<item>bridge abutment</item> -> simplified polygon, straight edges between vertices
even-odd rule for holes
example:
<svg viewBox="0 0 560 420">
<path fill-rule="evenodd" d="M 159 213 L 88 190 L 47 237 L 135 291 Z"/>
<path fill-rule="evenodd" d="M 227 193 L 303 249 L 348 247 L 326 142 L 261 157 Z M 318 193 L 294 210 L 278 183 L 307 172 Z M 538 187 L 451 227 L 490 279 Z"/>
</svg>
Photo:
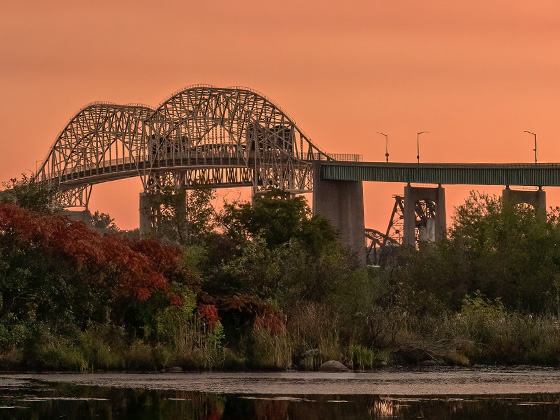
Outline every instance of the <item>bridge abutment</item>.
<svg viewBox="0 0 560 420">
<path fill-rule="evenodd" d="M 326 217 L 339 232 L 341 241 L 357 258 L 360 263 L 365 264 L 365 241 L 364 234 L 365 230 L 364 213 L 363 188 L 361 181 L 335 181 L 321 180 L 320 165 L 316 164 L 314 168 L 313 195 L 313 213 Z"/>
<path fill-rule="evenodd" d="M 535 191 L 527 190 L 513 190 L 506 186 L 502 192 L 502 202 L 509 205 L 526 204 L 531 205 L 539 215 L 546 216 L 546 192 L 541 188 Z"/>
<path fill-rule="evenodd" d="M 416 242 L 417 212 L 417 203 L 422 201 L 427 202 L 433 202 L 435 206 L 434 217 L 425 219 L 426 225 L 419 227 L 424 230 L 421 234 L 421 240 L 432 242 L 439 241 L 446 231 L 445 189 L 440 186 L 435 188 L 425 187 L 414 187 L 407 183 L 404 189 L 404 214 L 403 237 L 403 245 L 408 245 L 415 246 Z"/>
</svg>

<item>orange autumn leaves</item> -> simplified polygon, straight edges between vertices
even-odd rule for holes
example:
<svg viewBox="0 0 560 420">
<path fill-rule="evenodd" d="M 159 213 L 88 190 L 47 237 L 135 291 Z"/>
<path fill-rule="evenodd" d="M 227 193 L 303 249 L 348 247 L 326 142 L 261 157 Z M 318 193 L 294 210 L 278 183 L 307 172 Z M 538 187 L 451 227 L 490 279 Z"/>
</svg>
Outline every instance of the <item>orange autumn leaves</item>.
<svg viewBox="0 0 560 420">
<path fill-rule="evenodd" d="M 144 301 L 157 292 L 166 294 L 171 304 L 178 305 L 182 304 L 182 299 L 169 290 L 169 279 L 181 270 L 180 263 L 181 251 L 174 247 L 164 245 L 154 240 L 131 240 L 115 234 L 101 235 L 90 229 L 83 223 L 71 221 L 62 216 L 42 215 L 23 209 L 14 205 L 0 203 L 0 234 L 5 242 L 21 249 L 40 249 L 87 276 L 91 282 L 98 282 L 100 287 L 104 286 L 114 288 L 118 296 L 131 297 Z"/>
</svg>

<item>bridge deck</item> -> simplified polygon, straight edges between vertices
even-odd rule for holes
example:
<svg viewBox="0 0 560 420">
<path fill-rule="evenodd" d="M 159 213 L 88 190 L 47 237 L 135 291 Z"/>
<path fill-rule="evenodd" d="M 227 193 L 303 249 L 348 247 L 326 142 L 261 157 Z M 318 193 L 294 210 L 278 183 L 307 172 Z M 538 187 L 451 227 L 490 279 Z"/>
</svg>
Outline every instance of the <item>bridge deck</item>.
<svg viewBox="0 0 560 420">
<path fill-rule="evenodd" d="M 543 163 L 539 164 L 524 164 L 520 163 L 512 164 L 484 163 L 467 164 L 463 163 L 420 163 L 350 162 L 320 162 L 321 178 L 325 180 L 366 181 L 437 184 L 450 185 L 454 184 L 475 185 L 552 186 L 560 186 L 560 164 Z"/>
</svg>

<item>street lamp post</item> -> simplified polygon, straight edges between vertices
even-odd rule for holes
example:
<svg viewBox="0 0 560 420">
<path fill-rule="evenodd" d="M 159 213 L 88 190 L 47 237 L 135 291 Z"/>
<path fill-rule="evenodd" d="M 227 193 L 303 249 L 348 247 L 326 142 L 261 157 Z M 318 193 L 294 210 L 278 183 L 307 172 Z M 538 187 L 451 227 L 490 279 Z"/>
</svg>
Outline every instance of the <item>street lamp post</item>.
<svg viewBox="0 0 560 420">
<path fill-rule="evenodd" d="M 385 134 L 381 132 L 377 132 L 377 134 L 379 134 L 385 136 L 386 142 L 386 152 L 385 154 L 387 164 L 389 161 L 388 144 L 388 135 Z"/>
<path fill-rule="evenodd" d="M 533 148 L 534 153 L 535 165 L 537 162 L 537 137 L 536 133 L 529 131 L 525 130 L 524 132 L 530 134 L 534 136 L 534 150 Z"/>
<path fill-rule="evenodd" d="M 417 133 L 417 163 L 419 164 L 420 155 L 419 154 L 419 137 L 420 135 L 426 133 L 430 133 L 427 131 L 422 131 Z"/>
</svg>

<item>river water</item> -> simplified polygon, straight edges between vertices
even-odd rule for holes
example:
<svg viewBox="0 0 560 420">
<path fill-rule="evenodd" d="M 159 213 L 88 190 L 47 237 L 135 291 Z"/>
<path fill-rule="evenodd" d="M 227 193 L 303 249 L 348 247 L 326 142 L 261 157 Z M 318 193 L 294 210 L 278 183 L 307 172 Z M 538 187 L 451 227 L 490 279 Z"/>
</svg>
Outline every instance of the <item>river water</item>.
<svg viewBox="0 0 560 420">
<path fill-rule="evenodd" d="M 89 419 L 254 420 L 415 419 L 535 419 L 560 419 L 560 371 L 551 369 L 479 369 L 412 371 L 386 370 L 370 373 L 208 373 L 146 374 L 0 374 L 0 419 Z"/>
</svg>

